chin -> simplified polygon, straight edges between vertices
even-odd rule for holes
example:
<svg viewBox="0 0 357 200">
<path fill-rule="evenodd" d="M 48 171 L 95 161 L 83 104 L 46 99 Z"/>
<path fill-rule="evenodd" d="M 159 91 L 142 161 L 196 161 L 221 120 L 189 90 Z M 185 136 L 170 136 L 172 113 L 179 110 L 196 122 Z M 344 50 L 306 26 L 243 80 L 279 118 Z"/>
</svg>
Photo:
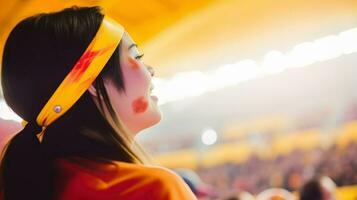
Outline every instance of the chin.
<svg viewBox="0 0 357 200">
<path fill-rule="evenodd" d="M 151 119 L 147 121 L 149 122 L 146 128 L 148 128 L 157 124 L 161 121 L 162 115 L 161 111 L 159 110 L 155 110 L 154 114 L 153 112 L 150 118 Z"/>
<path fill-rule="evenodd" d="M 132 132 L 136 135 L 137 134 L 145 129 L 149 128 L 157 124 L 161 121 L 162 115 L 160 110 L 156 110 L 152 112 L 143 119 L 141 121 L 141 125 L 140 127 L 136 127 L 136 130 L 133 128 Z"/>
</svg>

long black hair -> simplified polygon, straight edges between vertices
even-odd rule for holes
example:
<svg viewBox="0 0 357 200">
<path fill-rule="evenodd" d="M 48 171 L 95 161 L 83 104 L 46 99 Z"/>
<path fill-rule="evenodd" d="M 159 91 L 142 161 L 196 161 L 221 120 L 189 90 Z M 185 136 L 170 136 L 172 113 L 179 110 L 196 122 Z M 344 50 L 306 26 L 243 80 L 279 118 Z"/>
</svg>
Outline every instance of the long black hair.
<svg viewBox="0 0 357 200">
<path fill-rule="evenodd" d="M 78 157 L 110 161 L 115 160 L 133 163 L 141 163 L 142 161 L 127 139 L 127 134 L 110 103 L 104 84 L 104 79 L 109 78 L 115 82 L 119 90 L 125 90 L 119 59 L 120 43 L 119 45 L 94 83 L 97 93 L 98 107 L 93 99 L 94 98 L 87 90 L 70 110 L 46 129 L 42 143 L 39 143 L 33 130 L 36 130 L 36 117 L 56 89 L 80 57 L 94 37 L 104 17 L 99 7 L 73 7 L 58 12 L 41 14 L 24 19 L 12 30 L 6 42 L 3 55 L 1 76 L 4 97 L 6 102 L 20 117 L 29 122 L 27 126 L 11 140 L 1 162 L 0 181 L 0 192 L 3 191 L 6 200 L 21 199 L 50 199 L 54 197 L 54 171 L 53 160 L 60 158 L 67 158 Z M 104 108 L 108 110 L 115 127 L 110 122 L 103 114 Z"/>
</svg>

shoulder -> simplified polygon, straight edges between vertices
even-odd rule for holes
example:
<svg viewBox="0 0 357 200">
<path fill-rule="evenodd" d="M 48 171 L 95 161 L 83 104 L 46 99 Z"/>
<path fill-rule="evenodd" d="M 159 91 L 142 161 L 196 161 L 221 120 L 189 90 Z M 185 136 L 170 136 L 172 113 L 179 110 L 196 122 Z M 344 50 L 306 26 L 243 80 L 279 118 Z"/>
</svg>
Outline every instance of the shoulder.
<svg viewBox="0 0 357 200">
<path fill-rule="evenodd" d="M 182 178 L 172 171 L 168 169 L 161 167 L 152 166 L 150 167 L 147 166 L 142 169 L 140 173 L 142 177 L 147 180 L 151 180 L 150 186 L 152 194 L 155 198 L 153 199 L 195 199 L 191 191 Z"/>
<path fill-rule="evenodd" d="M 79 164 L 64 160 L 60 160 L 58 163 L 60 177 L 58 180 L 59 187 L 58 191 L 60 196 L 65 197 L 60 199 L 78 199 L 73 197 L 96 199 L 170 199 L 195 199 L 194 195 L 180 177 L 173 172 L 165 168 L 153 166 L 148 166 L 121 162 L 103 163 L 98 163 L 94 162 L 86 163 L 87 167 L 80 166 Z"/>
</svg>

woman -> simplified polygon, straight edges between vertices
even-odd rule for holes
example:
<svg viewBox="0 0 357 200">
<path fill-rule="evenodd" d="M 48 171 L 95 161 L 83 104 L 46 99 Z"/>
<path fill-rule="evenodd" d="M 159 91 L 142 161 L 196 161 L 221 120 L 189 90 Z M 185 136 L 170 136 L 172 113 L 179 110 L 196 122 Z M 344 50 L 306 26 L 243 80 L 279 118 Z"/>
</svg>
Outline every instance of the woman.
<svg viewBox="0 0 357 200">
<path fill-rule="evenodd" d="M 119 24 L 107 16 L 103 15 L 98 7 L 81 8 L 73 7 L 56 13 L 40 14 L 21 21 L 11 32 L 5 45 L 2 64 L 2 84 L 4 97 L 8 105 L 21 117 L 26 121 L 25 128 L 12 139 L 2 159 L 0 188 L 4 200 L 19 199 L 127 199 L 196 199 L 178 175 L 166 169 L 148 165 L 134 140 L 135 134 L 159 122 L 161 116 L 157 104 L 157 97 L 150 94 L 153 87 L 151 81 L 152 69 L 145 65 L 135 43 Z"/>
</svg>

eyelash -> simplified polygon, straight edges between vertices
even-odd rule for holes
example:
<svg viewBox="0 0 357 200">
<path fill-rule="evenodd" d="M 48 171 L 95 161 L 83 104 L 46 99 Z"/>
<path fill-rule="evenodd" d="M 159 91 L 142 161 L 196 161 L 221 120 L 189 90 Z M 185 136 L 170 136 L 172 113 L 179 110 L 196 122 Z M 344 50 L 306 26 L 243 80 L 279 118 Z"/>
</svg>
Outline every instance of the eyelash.
<svg viewBox="0 0 357 200">
<path fill-rule="evenodd" d="M 143 54 L 136 56 L 135 59 L 139 59 L 139 60 L 145 55 Z"/>
</svg>

